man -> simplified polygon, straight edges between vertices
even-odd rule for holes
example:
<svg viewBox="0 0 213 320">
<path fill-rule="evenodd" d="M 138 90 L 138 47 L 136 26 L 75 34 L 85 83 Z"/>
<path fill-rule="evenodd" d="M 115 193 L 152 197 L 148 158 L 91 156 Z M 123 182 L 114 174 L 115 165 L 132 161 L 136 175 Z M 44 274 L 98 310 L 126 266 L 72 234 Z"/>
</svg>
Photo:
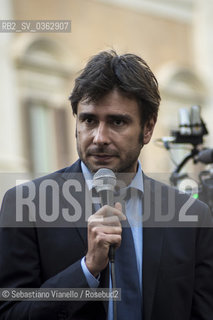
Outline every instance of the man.
<svg viewBox="0 0 213 320">
<path fill-rule="evenodd" d="M 5 288 L 106 288 L 111 286 L 108 255 L 110 246 L 116 247 L 115 267 L 119 270 L 116 275 L 118 281 L 117 285 L 122 289 L 122 300 L 118 304 L 118 319 L 169 320 L 193 320 L 198 319 L 213 320 L 213 245 L 212 218 L 206 205 L 198 201 L 192 201 L 188 196 L 145 176 L 142 172 L 138 158 L 142 147 L 150 141 L 157 118 L 160 100 L 157 81 L 147 64 L 139 57 L 132 54 L 118 55 L 113 51 L 100 53 L 91 59 L 76 81 L 70 100 L 76 119 L 76 135 L 79 160 L 71 166 L 50 175 L 36 180 L 31 184 L 12 189 L 6 193 L 1 210 L 1 222 L 4 227 L 0 232 L 0 287 Z M 4 301 L 0 307 L 0 319 L 100 319 L 113 319 L 112 302 L 104 301 Z M 115 206 L 101 206 L 93 202 L 93 215 L 89 210 L 91 198 L 86 194 L 93 194 L 92 175 L 101 168 L 108 168 L 115 172 L 125 185 L 114 193 L 126 190 L 126 206 L 122 207 L 121 201 L 115 202 Z M 53 212 L 56 207 L 60 214 L 56 225 L 51 225 L 50 217 L 43 212 Z M 62 219 L 66 217 L 71 222 L 64 225 Z M 127 247 L 131 249 L 127 253 L 123 253 Z M 51 189 L 46 188 L 50 180 Z M 76 211 L 81 213 L 74 219 Z M 23 217 L 19 228 L 20 217 Z M 126 222 L 128 227 L 122 227 Z M 45 224 L 41 220 L 45 217 Z"/>
</svg>

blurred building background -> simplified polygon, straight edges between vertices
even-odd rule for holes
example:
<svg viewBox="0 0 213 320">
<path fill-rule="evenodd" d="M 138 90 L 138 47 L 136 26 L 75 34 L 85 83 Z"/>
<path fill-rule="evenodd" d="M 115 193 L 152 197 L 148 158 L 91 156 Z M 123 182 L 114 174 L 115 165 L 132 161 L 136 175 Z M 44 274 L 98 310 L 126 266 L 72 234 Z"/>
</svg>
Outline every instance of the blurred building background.
<svg viewBox="0 0 213 320">
<path fill-rule="evenodd" d="M 38 1 L 18 0 L 0 0 L 1 19 L 30 20 L 38 19 L 51 20 L 72 20 L 71 33 L 0 33 L 0 180 L 0 194 L 13 184 L 7 173 L 27 173 L 26 178 L 31 178 L 38 174 L 44 174 L 68 165 L 77 159 L 75 140 L 75 123 L 68 100 L 77 72 L 83 68 L 89 57 L 104 49 L 114 48 L 120 53 L 132 52 L 141 56 L 147 61 L 159 81 L 162 99 L 158 122 L 152 141 L 142 153 L 141 159 L 144 170 L 148 173 L 157 172 L 165 175 L 171 171 L 172 165 L 167 152 L 157 147 L 153 142 L 157 138 L 168 135 L 178 125 L 178 109 L 182 107 L 190 108 L 194 103 L 202 106 L 202 115 L 210 133 L 206 139 L 206 145 L 213 146 L 213 130 L 212 126 L 213 112 L 213 39 L 212 35 L 213 25 L 213 0 L 52 0 Z"/>
</svg>

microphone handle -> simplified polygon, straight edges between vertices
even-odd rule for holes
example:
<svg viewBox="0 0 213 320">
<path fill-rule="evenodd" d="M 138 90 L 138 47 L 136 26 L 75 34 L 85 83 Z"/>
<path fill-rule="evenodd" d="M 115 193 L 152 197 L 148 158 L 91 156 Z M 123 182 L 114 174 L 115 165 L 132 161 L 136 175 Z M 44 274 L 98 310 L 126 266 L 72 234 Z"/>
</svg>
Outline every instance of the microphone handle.
<svg viewBox="0 0 213 320">
<path fill-rule="evenodd" d="M 110 245 L 108 257 L 109 257 L 109 260 L 111 263 L 114 262 L 115 258 L 115 247 L 112 245 Z"/>
</svg>

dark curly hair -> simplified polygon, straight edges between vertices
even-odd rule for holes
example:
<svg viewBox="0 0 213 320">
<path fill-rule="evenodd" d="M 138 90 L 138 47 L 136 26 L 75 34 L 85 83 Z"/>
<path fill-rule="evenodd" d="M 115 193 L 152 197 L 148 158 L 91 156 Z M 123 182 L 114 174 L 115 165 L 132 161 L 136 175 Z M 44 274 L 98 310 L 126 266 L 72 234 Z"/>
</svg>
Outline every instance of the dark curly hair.
<svg viewBox="0 0 213 320">
<path fill-rule="evenodd" d="M 75 85 L 69 99 L 71 103 L 73 114 L 77 114 L 78 103 L 82 100 L 88 100 L 88 102 L 96 102 L 115 89 L 119 91 L 121 94 L 137 101 L 139 106 L 141 117 L 141 123 L 142 125 L 154 117 L 155 121 L 157 118 L 158 111 L 161 98 L 159 93 L 157 80 L 146 62 L 138 56 L 130 53 L 122 55 L 119 55 L 113 50 L 101 52 L 91 58 L 85 67 L 75 81 Z"/>
</svg>

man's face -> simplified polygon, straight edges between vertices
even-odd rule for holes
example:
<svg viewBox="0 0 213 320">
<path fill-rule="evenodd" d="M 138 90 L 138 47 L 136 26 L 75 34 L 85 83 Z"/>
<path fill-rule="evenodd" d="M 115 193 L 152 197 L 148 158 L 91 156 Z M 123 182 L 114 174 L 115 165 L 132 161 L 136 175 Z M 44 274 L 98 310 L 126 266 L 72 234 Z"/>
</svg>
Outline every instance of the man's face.
<svg viewBox="0 0 213 320">
<path fill-rule="evenodd" d="M 82 101 L 78 103 L 77 122 L 76 134 L 77 136 L 77 148 L 80 159 L 84 162 L 91 171 L 94 172 L 103 167 L 108 168 L 116 172 L 136 172 L 137 168 L 137 161 L 143 144 L 148 143 L 151 137 L 154 126 L 154 121 L 151 127 L 145 125 L 142 131 L 139 109 L 137 102 L 122 95 L 118 91 L 114 90 L 97 103 Z"/>
</svg>

